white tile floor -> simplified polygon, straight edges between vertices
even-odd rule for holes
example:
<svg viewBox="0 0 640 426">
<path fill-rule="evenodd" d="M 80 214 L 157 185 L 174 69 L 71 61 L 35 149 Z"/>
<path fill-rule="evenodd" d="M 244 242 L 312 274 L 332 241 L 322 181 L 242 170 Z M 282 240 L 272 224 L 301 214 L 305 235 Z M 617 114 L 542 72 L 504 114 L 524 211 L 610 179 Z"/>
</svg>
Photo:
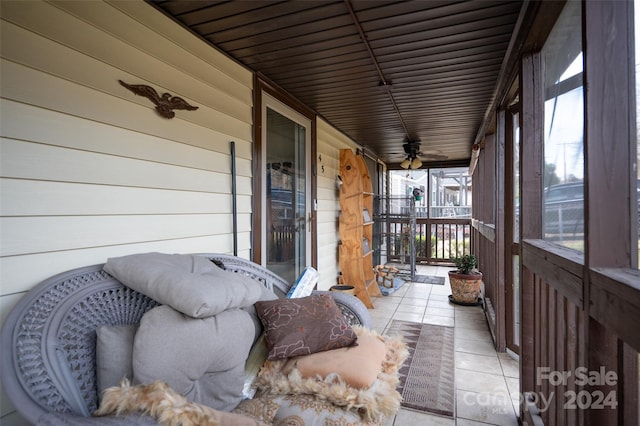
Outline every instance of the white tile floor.
<svg viewBox="0 0 640 426">
<path fill-rule="evenodd" d="M 401 408 L 395 417 L 386 419 L 385 426 L 407 426 L 452 425 L 464 426 L 481 425 L 517 425 L 517 394 L 519 387 L 518 363 L 505 353 L 497 353 L 494 348 L 487 324 L 480 307 L 470 307 L 455 305 L 449 302 L 448 297 L 451 293 L 447 273 L 451 267 L 424 266 L 418 265 L 417 274 L 445 276 L 445 285 L 434 285 L 408 282 L 392 295 L 374 299 L 375 308 L 370 311 L 376 329 L 383 334 L 392 319 L 443 325 L 455 327 L 455 375 L 456 405 L 454 418 L 426 414 Z"/>
</svg>

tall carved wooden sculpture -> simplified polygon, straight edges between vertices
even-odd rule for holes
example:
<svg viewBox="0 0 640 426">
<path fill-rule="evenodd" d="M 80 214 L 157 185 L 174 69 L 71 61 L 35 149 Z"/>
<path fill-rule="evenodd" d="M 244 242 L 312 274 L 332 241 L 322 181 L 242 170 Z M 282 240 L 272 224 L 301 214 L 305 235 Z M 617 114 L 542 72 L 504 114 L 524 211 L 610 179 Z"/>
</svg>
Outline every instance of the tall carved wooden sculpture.
<svg viewBox="0 0 640 426">
<path fill-rule="evenodd" d="M 351 285 L 355 287 L 357 297 L 369 308 L 374 308 L 371 296 L 381 296 L 375 277 L 373 266 L 373 250 L 371 249 L 373 233 L 373 196 L 371 182 L 367 167 L 362 156 L 356 156 L 351 149 L 340 149 L 340 174 L 343 183 L 340 187 L 340 212 L 339 230 L 341 241 L 339 247 L 339 262 L 344 284 Z"/>
</svg>

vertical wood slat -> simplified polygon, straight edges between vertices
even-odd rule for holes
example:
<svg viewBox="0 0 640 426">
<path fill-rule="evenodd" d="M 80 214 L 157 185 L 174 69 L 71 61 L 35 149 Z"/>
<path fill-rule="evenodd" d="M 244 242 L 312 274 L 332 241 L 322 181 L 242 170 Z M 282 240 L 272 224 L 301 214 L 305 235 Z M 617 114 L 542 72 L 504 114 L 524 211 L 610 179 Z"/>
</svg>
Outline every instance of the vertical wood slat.
<svg viewBox="0 0 640 426">
<path fill-rule="evenodd" d="M 443 256 L 447 251 L 447 246 L 448 246 L 446 238 L 443 237 L 447 234 L 446 233 L 446 224 L 443 224 L 441 228 L 442 229 L 442 233 L 441 235 L 443 236 L 442 242 L 443 240 L 442 244 Z"/>
<path fill-rule="evenodd" d="M 472 208 L 474 223 L 471 230 L 472 240 L 472 251 L 478 259 L 478 267 L 483 273 L 484 290 L 483 297 L 492 303 L 494 310 L 498 312 L 504 308 L 498 305 L 499 301 L 497 288 L 496 259 L 495 225 L 496 219 L 495 205 L 493 201 L 496 196 L 493 186 L 496 172 L 495 143 L 495 135 L 488 135 L 485 141 L 485 147 L 481 152 L 478 160 L 478 164 L 472 177 L 472 183 L 474 190 Z M 494 337 L 499 337 L 496 333 L 496 324 L 492 322 L 496 315 L 486 315 L 490 322 L 489 326 L 494 333 Z M 497 346 L 500 350 L 504 349 L 504 343 L 496 339 Z M 493 235 L 489 237 L 489 230 Z"/>
<path fill-rule="evenodd" d="M 451 243 L 451 237 L 450 239 L 451 233 L 451 224 L 448 224 L 447 226 L 448 228 L 448 238 L 446 238 L 448 241 L 449 249 L 449 253 L 451 254 L 453 253 Z M 443 237 L 447 235 L 447 234 L 443 234 Z"/>
<path fill-rule="evenodd" d="M 581 307 L 577 307 L 578 317 L 578 344 L 577 348 L 578 360 L 578 366 L 587 366 L 588 333 L 587 331 L 588 325 L 588 321 L 586 313 Z M 585 424 L 585 410 L 578 410 L 577 417 L 578 415 L 578 424 Z M 581 390 L 585 387 L 581 386 L 576 388 L 576 392 Z"/>
<path fill-rule="evenodd" d="M 476 241 L 474 251 L 478 259 L 478 268 L 483 272 L 484 291 L 483 295 L 485 299 L 490 301 L 494 311 L 493 313 L 487 313 L 486 317 L 489 322 L 489 326 L 495 339 L 494 344 L 499 348 L 501 342 L 497 341 L 497 324 L 495 312 L 500 312 L 499 309 L 503 309 L 496 306 L 499 300 L 497 296 L 496 281 L 497 274 L 496 271 L 496 243 L 474 227 L 473 232 L 475 236 L 474 240 Z M 504 344 L 502 344 L 502 351 L 504 348 Z"/>
<path fill-rule="evenodd" d="M 572 304 L 567 304 L 566 309 L 566 371 L 575 371 L 578 366 L 578 323 L 578 308 Z M 566 413 L 566 424 L 572 425 L 576 423 L 577 418 L 575 410 L 568 410 Z M 575 378 L 573 375 L 569 378 L 569 382 L 567 388 L 575 388 Z"/>
<path fill-rule="evenodd" d="M 585 60 L 585 73 L 588 84 L 585 94 L 586 113 L 585 156 L 587 174 L 585 200 L 585 210 L 588 214 L 586 225 L 586 251 L 588 267 L 631 267 L 629 250 L 637 249 L 636 233 L 632 234 L 632 219 L 637 209 L 635 193 L 637 174 L 634 167 L 637 160 L 635 149 L 635 100 L 633 92 L 634 72 L 632 63 L 634 30 L 629 19 L 633 14 L 633 1 L 616 1 L 612 2 L 584 2 Z M 627 66 L 618 66 L 614 64 L 627 64 Z"/>
<path fill-rule="evenodd" d="M 506 180 L 510 178 L 503 172 L 506 168 L 506 137 L 505 112 L 497 114 L 496 123 L 496 133 L 493 139 L 495 146 L 495 203 L 496 207 L 495 218 L 495 230 L 506 229 L 506 211 L 505 206 L 506 202 L 505 198 Z M 494 264 L 495 271 L 496 303 L 496 312 L 508 312 L 506 297 L 506 284 L 505 273 L 506 269 L 505 262 L 511 262 L 510 252 L 505 245 L 507 244 L 505 236 L 505 232 L 496 232 L 494 245 L 495 249 Z M 496 350 L 501 352 L 505 351 L 507 344 L 506 332 L 507 328 L 506 321 L 512 321 L 505 315 L 497 315 L 496 326 Z M 504 258 L 508 251 L 509 253 L 509 259 Z M 507 279 L 511 283 L 511 276 Z M 508 245 L 510 248 L 510 241 Z"/>
<path fill-rule="evenodd" d="M 560 371 L 571 371 L 567 369 L 566 352 L 568 348 L 567 341 L 566 319 L 567 301 L 558 291 L 555 295 L 556 302 L 555 303 L 557 313 L 556 320 L 557 327 L 555 327 L 557 331 L 555 338 L 556 369 Z M 558 403 L 556 414 L 556 424 L 565 424 L 565 413 L 566 411 L 563 406 L 565 401 L 564 396 L 568 386 L 562 383 L 558 387 L 557 392 L 559 405 Z"/>
<path fill-rule="evenodd" d="M 431 240 L 432 230 L 432 226 L 427 219 L 427 222 L 425 226 L 425 235 L 426 247 L 425 254 L 427 258 L 431 258 L 435 253 L 431 252 L 434 250 L 432 244 Z M 430 197 L 427 199 L 430 200 Z M 436 248 L 437 250 L 437 246 L 436 244 Z M 429 200 L 428 203 L 430 202 Z M 431 204 L 426 204 L 429 205 Z"/>
<path fill-rule="evenodd" d="M 571 300 L 554 287 L 562 284 L 556 283 L 552 286 L 531 271 L 525 266 L 523 276 L 526 283 L 533 282 L 537 285 L 533 292 L 533 307 L 535 328 L 532 332 L 534 340 L 534 376 L 537 384 L 532 390 L 550 401 L 551 405 L 541 413 L 545 424 L 555 425 L 610 424 L 638 424 L 638 352 L 613 334 L 611 330 L 588 316 L 581 306 L 577 305 Z M 612 385 L 602 383 L 579 385 L 575 379 L 579 367 L 583 375 L 603 377 L 602 373 L 609 374 L 617 372 Z M 539 381 L 542 367 L 548 367 L 548 374 L 567 374 L 566 380 L 553 383 L 551 375 Z M 560 380 L 556 375 L 554 380 Z"/>
<path fill-rule="evenodd" d="M 548 299 L 549 287 L 540 281 L 540 296 L 541 310 L 539 319 L 541 332 L 539 344 L 541 348 L 541 356 L 540 363 L 535 366 L 539 367 L 544 367 L 548 368 L 550 363 L 549 358 L 550 348 L 549 350 L 548 340 L 549 318 Z M 550 393 L 549 381 L 545 379 L 542 383 L 542 387 L 541 391 L 544 396 L 548 397 Z M 542 416 L 546 424 L 549 422 L 549 412 L 545 411 Z M 537 375 L 541 373 L 536 370 Z"/>
<path fill-rule="evenodd" d="M 523 267 L 523 283 L 522 298 L 523 302 L 529 301 L 533 307 L 530 321 L 522 324 L 522 335 L 526 337 L 525 330 L 530 329 L 532 338 L 527 339 L 526 346 L 532 348 L 533 357 L 528 357 L 526 352 L 522 352 L 521 373 L 520 378 L 522 382 L 531 382 L 530 387 L 525 389 L 530 389 L 537 393 L 542 392 L 542 385 L 536 380 L 534 383 L 534 366 L 538 366 L 542 365 L 542 329 L 538 319 L 542 317 L 542 312 L 543 306 L 541 302 L 542 298 L 542 288 L 538 280 L 528 267 Z M 524 291 L 529 287 L 532 291 Z M 530 358 L 531 362 L 524 362 L 529 360 Z"/>
<path fill-rule="evenodd" d="M 624 408 L 623 417 L 628 424 L 640 424 L 640 408 L 638 404 L 640 389 L 640 384 L 639 367 L 640 359 L 637 351 L 625 343 L 619 342 L 620 346 L 619 350 L 622 354 L 621 358 L 623 375 L 621 379 L 624 394 L 623 399 Z"/>
<path fill-rule="evenodd" d="M 454 256 L 458 256 L 458 231 L 458 225 L 452 225 L 455 227 L 454 236 L 455 234 L 454 246 L 454 250 L 451 250 L 450 253 L 454 253 Z"/>
<path fill-rule="evenodd" d="M 617 372 L 618 380 L 619 385 L 622 372 L 618 370 L 618 339 L 613 335 L 600 323 L 590 318 L 588 325 L 588 336 L 589 340 L 588 353 L 588 367 L 589 371 L 599 371 L 602 367 L 607 372 Z M 590 424 L 605 425 L 616 424 L 618 421 L 618 410 L 614 409 L 609 405 L 605 405 L 602 409 L 595 410 L 589 410 L 586 421 Z M 586 386 L 586 391 L 592 394 L 597 391 L 600 391 L 607 395 L 611 392 L 615 392 L 619 403 L 623 393 L 615 386 Z"/>
<path fill-rule="evenodd" d="M 567 409 L 566 403 L 572 401 L 566 397 L 582 390 L 575 383 L 575 372 L 577 368 L 587 364 L 579 360 L 584 352 L 584 340 L 580 338 L 581 328 L 585 328 L 584 317 L 581 309 L 543 280 L 534 274 L 532 278 L 528 278 L 528 269 L 524 279 L 531 279 L 537 284 L 534 293 L 534 321 L 536 329 L 533 334 L 535 342 L 534 362 L 535 366 L 534 374 L 536 385 L 533 389 L 538 395 L 550 400 L 550 406 L 540 413 L 546 424 L 561 425 L 582 424 L 579 419 L 583 416 L 584 410 L 577 410 Z M 566 380 L 559 380 L 559 376 L 552 377 L 553 374 L 562 374 L 569 371 Z M 544 378 L 542 368 L 547 368 L 548 377 Z M 539 409 L 545 408 L 538 405 Z M 552 382 L 557 379 L 557 383 Z"/>
<path fill-rule="evenodd" d="M 634 39 L 635 31 L 633 25 L 634 1 L 628 0 L 612 2 L 583 2 L 586 88 L 585 93 L 585 158 L 587 174 L 585 200 L 586 223 L 585 236 L 586 267 L 592 271 L 597 267 L 616 268 L 629 268 L 637 266 L 637 218 L 636 183 L 637 141 L 635 93 L 631 88 L 635 87 L 634 56 Z M 637 352 L 626 347 L 612 328 L 604 325 L 610 318 L 595 320 L 597 313 L 590 314 L 594 306 L 616 306 L 617 302 L 613 296 L 610 301 L 602 292 L 598 292 L 591 282 L 592 274 L 585 276 L 585 308 L 589 321 L 587 330 L 587 364 L 590 371 L 604 367 L 607 372 L 616 372 L 619 380 L 615 386 L 594 386 L 586 389 L 592 392 L 616 393 L 618 405 L 617 410 L 607 404 L 600 410 L 589 410 L 585 415 L 588 424 L 638 424 L 638 369 Z"/>
<path fill-rule="evenodd" d="M 521 211 L 529 213 L 521 215 L 520 232 L 520 241 L 533 238 L 539 238 L 542 234 L 542 198 L 544 157 L 543 153 L 544 139 L 544 89 L 542 79 L 542 62 L 541 53 L 537 52 L 530 54 L 526 54 L 522 57 L 520 80 L 522 110 L 520 116 L 520 123 L 522 138 L 520 156 L 521 172 L 520 176 L 521 200 Z"/>
<path fill-rule="evenodd" d="M 547 300 L 547 315 L 548 321 L 546 329 L 547 361 L 547 365 L 550 369 L 551 372 L 562 371 L 556 363 L 556 353 L 557 349 L 555 337 L 557 327 L 556 316 L 556 293 L 555 289 L 551 287 L 547 287 L 548 291 L 546 296 Z M 557 424 L 555 421 L 559 403 L 561 399 L 559 392 L 558 386 L 552 386 L 552 382 L 548 381 L 548 393 L 545 395 L 549 396 L 553 393 L 554 397 L 549 408 L 548 421 L 552 424 Z"/>
<path fill-rule="evenodd" d="M 523 53 L 521 64 L 519 87 L 520 91 L 521 111 L 520 118 L 521 140 L 520 158 L 521 170 L 519 185 L 521 189 L 521 212 L 527 212 L 530 214 L 521 214 L 520 233 L 519 240 L 523 241 L 528 238 L 539 238 L 542 231 L 541 216 L 543 147 L 544 100 L 542 83 L 540 85 L 541 65 L 541 53 Z M 541 386 L 536 385 L 536 366 L 544 365 L 541 330 L 537 321 L 537 313 L 542 313 L 541 296 L 542 291 L 533 272 L 523 262 L 522 271 L 520 304 L 521 334 L 521 365 L 520 388 L 521 395 L 534 389 L 541 392 Z M 521 413 L 525 411 L 524 401 L 519 409 Z M 537 359 L 530 354 L 538 354 Z M 535 334 L 535 338 L 527 338 Z"/>
</svg>

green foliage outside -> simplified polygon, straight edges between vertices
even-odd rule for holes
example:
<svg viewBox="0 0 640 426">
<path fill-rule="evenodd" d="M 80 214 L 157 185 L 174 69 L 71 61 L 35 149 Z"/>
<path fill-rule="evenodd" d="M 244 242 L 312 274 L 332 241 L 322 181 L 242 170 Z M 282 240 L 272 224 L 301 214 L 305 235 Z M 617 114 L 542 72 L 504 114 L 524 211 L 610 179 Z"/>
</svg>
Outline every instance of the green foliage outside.
<svg viewBox="0 0 640 426">
<path fill-rule="evenodd" d="M 458 257 L 470 253 L 470 238 L 464 238 L 463 240 L 447 239 L 438 241 L 437 237 L 432 235 L 431 238 L 431 253 L 427 254 L 427 245 L 426 236 L 416 236 L 416 257 L 418 260 L 427 258 L 438 259 L 449 259 L 452 257 Z"/>
</svg>

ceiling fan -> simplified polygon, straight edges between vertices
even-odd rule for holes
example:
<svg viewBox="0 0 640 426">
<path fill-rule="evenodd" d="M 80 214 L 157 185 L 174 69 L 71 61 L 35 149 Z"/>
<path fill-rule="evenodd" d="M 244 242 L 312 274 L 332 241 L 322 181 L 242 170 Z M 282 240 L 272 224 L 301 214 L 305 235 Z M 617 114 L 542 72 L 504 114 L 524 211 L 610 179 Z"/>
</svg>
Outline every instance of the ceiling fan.
<svg viewBox="0 0 640 426">
<path fill-rule="evenodd" d="M 425 153 L 420 150 L 420 145 L 419 141 L 409 140 L 403 144 L 403 148 L 406 155 L 406 158 L 400 163 L 400 167 L 404 169 L 418 169 L 422 167 L 422 160 L 418 157 L 428 157 L 437 160 L 447 159 L 447 156 L 435 153 Z"/>
</svg>

